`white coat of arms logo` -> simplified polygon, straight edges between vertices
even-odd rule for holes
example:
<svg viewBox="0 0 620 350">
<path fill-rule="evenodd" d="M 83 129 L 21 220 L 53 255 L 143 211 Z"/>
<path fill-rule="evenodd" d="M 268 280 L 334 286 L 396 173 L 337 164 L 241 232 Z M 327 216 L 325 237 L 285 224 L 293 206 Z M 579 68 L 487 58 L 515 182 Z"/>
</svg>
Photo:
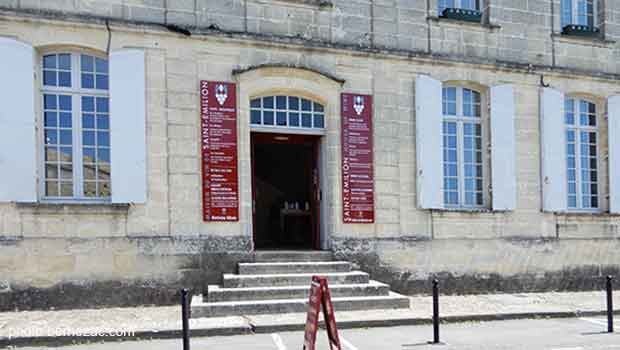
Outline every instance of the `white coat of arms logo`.
<svg viewBox="0 0 620 350">
<path fill-rule="evenodd" d="M 228 87 L 223 84 L 218 84 L 216 87 L 215 95 L 217 100 L 220 105 L 224 104 L 228 96 Z"/>
<path fill-rule="evenodd" d="M 364 97 L 362 96 L 355 96 L 354 98 L 354 102 L 353 107 L 357 114 L 357 115 L 361 115 L 365 107 L 364 102 Z"/>
</svg>

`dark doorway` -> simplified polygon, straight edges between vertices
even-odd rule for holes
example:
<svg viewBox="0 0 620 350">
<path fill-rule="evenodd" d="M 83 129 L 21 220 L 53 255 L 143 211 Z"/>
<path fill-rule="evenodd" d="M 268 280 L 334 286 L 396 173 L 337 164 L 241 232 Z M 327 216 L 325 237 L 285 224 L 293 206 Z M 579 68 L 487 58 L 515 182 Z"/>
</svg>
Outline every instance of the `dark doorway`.
<svg viewBox="0 0 620 350">
<path fill-rule="evenodd" d="M 319 191 L 319 174 L 317 166 L 318 136 L 252 133 L 253 219 L 255 248 L 260 249 L 318 249 Z"/>
</svg>

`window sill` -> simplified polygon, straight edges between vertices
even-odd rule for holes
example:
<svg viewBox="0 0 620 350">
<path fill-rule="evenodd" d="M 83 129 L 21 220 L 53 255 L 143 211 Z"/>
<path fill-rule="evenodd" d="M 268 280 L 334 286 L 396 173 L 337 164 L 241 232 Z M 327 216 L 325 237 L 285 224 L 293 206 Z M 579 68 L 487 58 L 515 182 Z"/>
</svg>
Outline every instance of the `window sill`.
<svg viewBox="0 0 620 350">
<path fill-rule="evenodd" d="M 574 217 L 615 217 L 620 216 L 620 214 L 613 214 L 609 212 L 605 211 L 566 211 L 562 212 L 554 212 L 555 215 L 559 217 L 569 218 Z"/>
<path fill-rule="evenodd" d="M 302 5 L 313 6 L 318 7 L 321 9 L 330 9 L 334 7 L 334 5 L 332 1 L 328 0 L 280 0 L 281 2 L 297 4 Z"/>
<path fill-rule="evenodd" d="M 462 20 L 453 19 L 444 17 L 434 16 L 428 16 L 427 21 L 438 23 L 452 24 L 460 26 L 467 26 L 473 28 L 478 28 L 491 31 L 498 30 L 502 27 L 496 24 L 490 23 L 474 22 Z"/>
<path fill-rule="evenodd" d="M 105 214 L 109 215 L 118 214 L 126 214 L 129 210 L 130 204 L 115 204 L 108 202 L 92 202 L 66 201 L 62 202 L 56 201 L 42 201 L 35 203 L 17 203 L 17 208 L 21 210 L 35 214 Z"/>
<path fill-rule="evenodd" d="M 479 213 L 502 213 L 499 211 L 495 211 L 489 208 L 444 208 L 440 209 L 435 209 L 431 210 L 434 212 L 447 213 L 463 213 L 467 214 L 468 213 L 472 214 Z"/>
<path fill-rule="evenodd" d="M 601 35 L 593 36 L 585 36 L 555 33 L 551 34 L 552 39 L 563 43 L 578 44 L 583 45 L 594 46 L 604 48 L 611 48 L 617 41 L 602 39 Z"/>
</svg>

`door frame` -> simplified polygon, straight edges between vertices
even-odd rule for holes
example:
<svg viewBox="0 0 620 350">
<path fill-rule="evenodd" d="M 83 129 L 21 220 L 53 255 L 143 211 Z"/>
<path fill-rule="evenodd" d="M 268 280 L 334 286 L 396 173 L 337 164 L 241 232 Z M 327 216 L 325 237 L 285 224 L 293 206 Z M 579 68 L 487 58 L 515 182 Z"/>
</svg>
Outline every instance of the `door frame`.
<svg viewBox="0 0 620 350">
<path fill-rule="evenodd" d="M 256 204 L 256 183 L 255 171 L 256 167 L 255 158 L 255 149 L 256 145 L 264 144 L 307 145 L 312 147 L 312 157 L 313 173 L 309 184 L 311 193 L 312 193 L 310 206 L 313 211 L 312 244 L 311 250 L 322 250 L 321 243 L 322 221 L 321 223 L 322 203 L 322 187 L 321 178 L 322 168 L 320 162 L 321 140 L 323 135 L 301 134 L 296 134 L 250 131 L 251 178 L 251 198 L 252 230 L 253 246 L 256 247 L 256 212 L 255 208 Z"/>
</svg>

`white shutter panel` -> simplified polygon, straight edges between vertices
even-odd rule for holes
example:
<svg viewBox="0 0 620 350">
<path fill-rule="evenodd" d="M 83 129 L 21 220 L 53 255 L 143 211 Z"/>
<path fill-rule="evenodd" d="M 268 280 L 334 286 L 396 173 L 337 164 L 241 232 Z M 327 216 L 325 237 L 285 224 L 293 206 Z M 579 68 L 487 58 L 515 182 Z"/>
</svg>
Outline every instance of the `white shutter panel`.
<svg viewBox="0 0 620 350">
<path fill-rule="evenodd" d="M 610 213 L 616 214 L 620 214 L 620 96 L 616 95 L 609 98 L 608 101 L 608 151 L 609 155 L 608 159 L 609 175 L 609 191 Z"/>
<path fill-rule="evenodd" d="M 145 56 L 142 50 L 130 49 L 111 53 L 109 58 L 110 74 L 110 109 L 111 143 L 111 171 L 112 203 L 145 203 L 147 190 L 146 165 L 146 136 L 145 113 Z"/>
<path fill-rule="evenodd" d="M 426 209 L 438 209 L 443 208 L 442 186 L 443 182 L 442 153 L 442 82 L 425 75 L 416 76 L 415 92 L 416 114 L 416 146 L 417 168 L 417 194 L 419 207 Z"/>
<path fill-rule="evenodd" d="M 564 118 L 564 93 L 550 88 L 543 88 L 541 92 L 541 99 L 540 103 L 541 113 L 541 137 L 542 161 L 543 210 L 550 212 L 559 212 L 566 211 L 567 207 L 567 181 L 566 158 L 566 144 Z"/>
<path fill-rule="evenodd" d="M 491 87 L 491 111 L 490 116 L 492 153 L 491 157 L 492 167 L 492 204 L 493 210 L 514 210 L 516 207 L 516 195 L 517 191 L 516 184 L 515 118 L 515 114 L 514 93 L 512 85 L 503 85 Z"/>
<path fill-rule="evenodd" d="M 36 142 L 34 87 L 34 50 L 32 46 L 7 38 L 0 38 L 0 165 L 0 202 L 37 202 Z"/>
</svg>

